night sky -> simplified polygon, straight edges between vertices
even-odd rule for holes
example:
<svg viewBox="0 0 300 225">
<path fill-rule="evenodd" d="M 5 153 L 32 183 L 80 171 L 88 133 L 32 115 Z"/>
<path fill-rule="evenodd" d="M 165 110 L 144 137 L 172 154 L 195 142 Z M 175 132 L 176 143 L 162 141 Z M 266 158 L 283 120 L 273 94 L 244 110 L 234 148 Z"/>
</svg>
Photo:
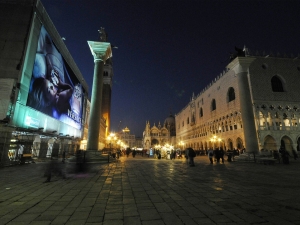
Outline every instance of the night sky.
<svg viewBox="0 0 300 225">
<path fill-rule="evenodd" d="M 127 126 L 135 136 L 142 136 L 145 127 L 146 121 L 150 121 L 151 126 L 159 122 L 163 123 L 170 113 L 174 115 L 178 113 L 188 104 L 193 93 L 196 95 L 223 71 L 229 62 L 230 53 L 234 52 L 235 45 L 241 49 L 245 45 L 252 53 L 263 52 L 275 54 L 279 53 L 297 56 L 300 51 L 300 1 L 296 0 L 269 1 L 239 0 L 120 0 L 41 0 L 58 31 L 61 36 L 66 38 L 65 42 L 76 63 L 89 86 L 89 96 L 91 92 L 93 79 L 94 63 L 87 41 L 99 41 L 99 29 L 103 26 L 108 34 L 108 41 L 119 48 L 113 50 L 113 68 L 114 72 L 112 92 L 111 131 L 116 132 Z"/>
</svg>

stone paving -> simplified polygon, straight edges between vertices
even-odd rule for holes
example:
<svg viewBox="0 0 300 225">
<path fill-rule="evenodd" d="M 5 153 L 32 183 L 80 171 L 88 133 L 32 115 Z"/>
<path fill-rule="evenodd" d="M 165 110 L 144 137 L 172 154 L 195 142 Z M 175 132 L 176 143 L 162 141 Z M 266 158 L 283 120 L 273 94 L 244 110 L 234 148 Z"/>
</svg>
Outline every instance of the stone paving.
<svg viewBox="0 0 300 225">
<path fill-rule="evenodd" d="M 250 162 L 228 162 L 210 165 L 207 156 L 196 156 L 195 161 L 196 167 L 189 167 L 185 159 L 167 160 L 163 159 L 159 160 L 138 156 L 130 158 L 122 157 L 117 162 L 97 164 L 90 164 L 89 172 L 83 173 L 72 173 L 70 169 L 65 180 L 60 176 L 52 177 L 51 182 L 45 183 L 44 174 L 46 163 L 36 163 L 4 168 L 0 168 L 0 224 L 18 225 L 25 224 L 35 224 L 39 225 L 50 224 L 61 224 L 72 225 L 82 224 L 117 225 L 121 224 L 132 225 L 175 225 L 184 224 L 188 225 L 203 224 L 300 224 L 300 160 L 291 160 L 290 165 L 278 164 L 272 165 Z"/>
</svg>

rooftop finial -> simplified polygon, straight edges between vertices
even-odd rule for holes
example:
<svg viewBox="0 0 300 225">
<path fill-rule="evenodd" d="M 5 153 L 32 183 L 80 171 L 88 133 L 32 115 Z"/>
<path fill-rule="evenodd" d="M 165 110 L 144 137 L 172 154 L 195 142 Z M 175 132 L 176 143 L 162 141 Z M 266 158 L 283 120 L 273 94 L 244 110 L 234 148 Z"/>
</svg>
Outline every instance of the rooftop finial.
<svg viewBox="0 0 300 225">
<path fill-rule="evenodd" d="M 107 38 L 108 36 L 106 32 L 104 27 L 101 27 L 100 30 L 97 31 L 100 33 L 100 41 L 103 42 L 107 42 Z"/>
</svg>

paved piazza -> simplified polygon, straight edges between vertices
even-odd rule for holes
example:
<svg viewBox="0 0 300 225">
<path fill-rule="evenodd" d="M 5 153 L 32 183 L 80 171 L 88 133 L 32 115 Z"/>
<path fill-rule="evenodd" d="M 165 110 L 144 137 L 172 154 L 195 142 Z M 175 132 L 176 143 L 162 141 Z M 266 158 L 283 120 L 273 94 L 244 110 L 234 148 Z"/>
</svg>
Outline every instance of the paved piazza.
<svg viewBox="0 0 300 225">
<path fill-rule="evenodd" d="M 49 183 L 45 183 L 44 170 L 46 163 L 28 164 L 0 169 L 0 224 L 35 224 L 39 225 L 48 224 L 87 224 L 112 225 L 123 224 L 130 225 L 141 224 L 145 225 L 208 224 L 300 224 L 300 160 L 291 160 L 289 165 L 279 164 L 272 165 L 250 162 L 235 162 L 210 165 L 207 156 L 196 156 L 195 161 L 196 167 L 189 167 L 184 159 L 168 160 L 160 160 L 138 156 L 133 159 L 131 155 L 129 158 L 123 157 L 117 162 L 97 164 L 91 164 L 88 173 L 81 174 L 69 172 L 66 179 L 55 175 Z"/>
</svg>

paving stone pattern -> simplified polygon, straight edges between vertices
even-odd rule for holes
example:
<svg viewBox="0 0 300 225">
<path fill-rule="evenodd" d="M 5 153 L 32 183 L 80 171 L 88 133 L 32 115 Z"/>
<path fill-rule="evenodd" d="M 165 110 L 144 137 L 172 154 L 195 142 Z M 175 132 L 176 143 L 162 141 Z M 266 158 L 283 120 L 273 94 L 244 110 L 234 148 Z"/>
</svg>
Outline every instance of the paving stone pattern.
<svg viewBox="0 0 300 225">
<path fill-rule="evenodd" d="M 18 225 L 29 224 L 43 225 L 48 224 L 55 224 L 78 225 L 82 224 L 117 225 L 121 224 L 132 225 L 148 225 L 241 224 L 300 224 L 300 198 L 299 194 L 300 180 L 300 160 L 291 160 L 290 165 L 278 164 L 272 165 L 250 162 L 228 162 L 210 165 L 207 156 L 199 156 L 195 158 L 196 167 L 189 167 L 184 159 L 168 160 L 163 159 L 159 160 L 138 156 L 131 158 L 121 157 L 119 161 L 111 163 L 90 164 L 88 172 L 80 173 L 67 169 L 66 180 L 58 175 L 52 177 L 51 182 L 44 183 L 45 179 L 44 175 L 46 162 L 1 168 L 0 172 L 0 224 Z M 67 163 L 68 169 L 75 164 Z"/>
</svg>

